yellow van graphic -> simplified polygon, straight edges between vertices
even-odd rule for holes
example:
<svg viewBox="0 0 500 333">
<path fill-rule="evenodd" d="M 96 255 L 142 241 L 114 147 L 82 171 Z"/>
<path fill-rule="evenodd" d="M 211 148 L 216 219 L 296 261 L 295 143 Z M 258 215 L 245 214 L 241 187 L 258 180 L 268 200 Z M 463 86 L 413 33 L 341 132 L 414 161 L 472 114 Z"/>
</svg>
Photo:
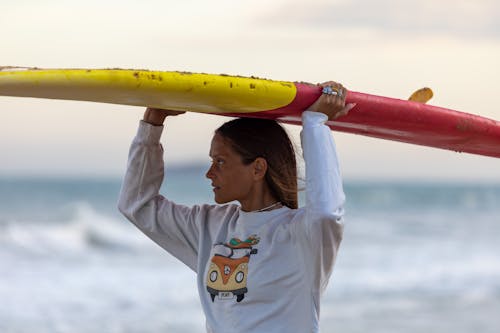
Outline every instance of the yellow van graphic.
<svg viewBox="0 0 500 333">
<path fill-rule="evenodd" d="M 237 302 L 241 302 L 244 298 L 245 293 L 247 293 L 247 285 L 248 265 L 251 255 L 257 254 L 257 250 L 252 247 L 258 243 L 259 239 L 255 234 L 242 241 L 237 238 L 231 239 L 229 243 L 219 243 L 214 245 L 214 254 L 211 260 L 207 275 L 207 290 L 211 297 L 213 303 L 217 295 L 221 299 L 232 299 L 236 296 Z"/>
</svg>

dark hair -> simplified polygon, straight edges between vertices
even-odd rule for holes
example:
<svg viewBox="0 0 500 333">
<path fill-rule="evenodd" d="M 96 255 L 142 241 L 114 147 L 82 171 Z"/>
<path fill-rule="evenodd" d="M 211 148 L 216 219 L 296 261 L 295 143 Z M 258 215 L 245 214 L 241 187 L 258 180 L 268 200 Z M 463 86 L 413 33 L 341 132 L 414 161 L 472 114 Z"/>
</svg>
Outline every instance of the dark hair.
<svg viewBox="0 0 500 333">
<path fill-rule="evenodd" d="M 225 123 L 214 132 L 220 135 L 227 139 L 231 146 L 241 157 L 244 164 L 249 164 L 259 157 L 264 158 L 267 162 L 268 167 L 265 178 L 267 184 L 273 195 L 278 200 L 284 205 L 294 209 L 298 208 L 297 168 L 294 147 L 289 137 L 283 127 L 274 120 L 251 118 L 238 118 Z"/>
</svg>

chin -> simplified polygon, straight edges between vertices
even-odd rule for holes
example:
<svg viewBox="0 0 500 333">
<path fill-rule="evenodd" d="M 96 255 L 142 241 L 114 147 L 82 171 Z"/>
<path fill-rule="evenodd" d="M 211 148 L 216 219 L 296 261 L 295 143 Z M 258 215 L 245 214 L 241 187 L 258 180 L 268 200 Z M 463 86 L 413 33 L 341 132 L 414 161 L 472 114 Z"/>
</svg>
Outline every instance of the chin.
<svg viewBox="0 0 500 333">
<path fill-rule="evenodd" d="M 230 202 L 234 200 L 231 199 L 221 198 L 217 196 L 216 197 L 215 195 L 214 200 L 217 204 L 225 204 Z"/>
<path fill-rule="evenodd" d="M 227 202 L 227 201 L 224 200 L 220 198 L 216 197 L 215 196 L 214 201 L 218 204 L 223 204 Z"/>
</svg>

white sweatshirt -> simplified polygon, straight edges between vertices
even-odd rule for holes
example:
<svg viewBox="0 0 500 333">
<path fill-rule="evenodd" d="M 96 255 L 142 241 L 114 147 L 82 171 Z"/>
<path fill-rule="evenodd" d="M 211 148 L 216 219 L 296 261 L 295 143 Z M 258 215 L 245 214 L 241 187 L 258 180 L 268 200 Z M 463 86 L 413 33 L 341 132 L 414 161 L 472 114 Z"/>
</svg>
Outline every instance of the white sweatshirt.
<svg viewBox="0 0 500 333">
<path fill-rule="evenodd" d="M 136 136 L 130 149 L 128 166 L 119 200 L 119 210 L 146 235 L 197 273 L 197 282 L 200 299 L 206 318 L 207 332 L 227 333 L 246 332 L 319 332 L 320 297 L 329 280 L 343 233 L 342 215 L 345 198 L 343 191 L 334 141 L 329 128 L 324 124 L 327 118 L 324 114 L 306 111 L 303 116 L 302 144 L 306 166 L 306 206 L 298 209 L 282 208 L 264 212 L 243 212 L 236 204 L 218 205 L 205 205 L 189 207 L 173 203 L 158 193 L 164 176 L 163 149 L 159 141 L 163 127 L 141 122 Z"/>
</svg>

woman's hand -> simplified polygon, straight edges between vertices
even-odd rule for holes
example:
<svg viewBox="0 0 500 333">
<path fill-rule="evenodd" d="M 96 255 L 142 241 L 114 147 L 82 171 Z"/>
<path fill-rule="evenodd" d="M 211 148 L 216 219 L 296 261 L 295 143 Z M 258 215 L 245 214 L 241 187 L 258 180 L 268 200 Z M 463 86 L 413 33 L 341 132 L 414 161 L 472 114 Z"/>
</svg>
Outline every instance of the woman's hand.
<svg viewBox="0 0 500 333">
<path fill-rule="evenodd" d="M 163 109 L 152 108 L 148 107 L 145 112 L 144 114 L 143 121 L 144 121 L 150 124 L 157 126 L 163 125 L 164 121 L 167 116 L 174 116 L 179 115 L 185 113 L 185 111 L 178 111 Z"/>
<path fill-rule="evenodd" d="M 321 84 L 318 84 L 324 91 L 320 97 L 308 108 L 309 111 L 313 111 L 323 113 L 327 115 L 329 120 L 333 120 L 339 117 L 346 115 L 356 104 L 345 104 L 346 93 L 346 89 L 340 84 L 333 81 L 329 81 Z"/>
</svg>

